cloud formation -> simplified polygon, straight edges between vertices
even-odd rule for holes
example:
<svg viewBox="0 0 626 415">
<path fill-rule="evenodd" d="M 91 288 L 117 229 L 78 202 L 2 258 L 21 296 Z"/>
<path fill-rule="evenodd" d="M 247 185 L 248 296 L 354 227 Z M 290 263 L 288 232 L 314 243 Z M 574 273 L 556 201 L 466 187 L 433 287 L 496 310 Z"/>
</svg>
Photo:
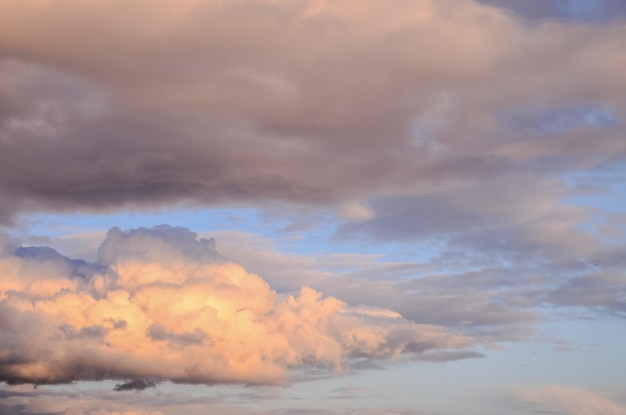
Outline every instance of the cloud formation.
<svg viewBox="0 0 626 415">
<path fill-rule="evenodd" d="M 124 383 L 116 384 L 113 391 L 120 391 L 139 390 L 143 390 L 156 387 L 157 383 L 155 381 L 139 379 L 134 379 Z"/>
<path fill-rule="evenodd" d="M 622 415 L 626 414 L 626 404 L 617 401 L 606 395 L 601 392 L 574 386 L 564 385 L 539 385 L 520 388 L 516 391 L 515 395 L 517 399 L 528 404 L 539 413 L 553 413 L 573 415 Z"/>
<path fill-rule="evenodd" d="M 532 170 L 541 175 L 561 173 L 624 161 L 626 145 L 617 127 L 624 117 L 626 84 L 621 73 L 626 57 L 622 46 L 626 25 L 620 20 L 606 26 L 574 25 L 552 20 L 530 25 L 501 9 L 469 0 L 399 0 L 392 9 L 380 0 L 350 2 L 260 0 L 167 2 L 142 0 L 29 2 L 6 0 L 0 6 L 0 138 L 0 219 L 7 224 L 17 213 L 35 210 L 89 211 L 174 205 L 263 204 L 273 201 L 319 206 L 334 205 L 343 216 L 369 218 L 370 211 L 339 206 L 386 195 L 421 195 L 496 177 L 513 177 Z M 611 114 L 614 124 L 573 123 L 570 128 L 555 128 L 549 135 L 533 126 L 544 114 L 565 113 L 581 118 L 580 109 Z"/>
<path fill-rule="evenodd" d="M 437 360 L 443 355 L 437 352 L 465 349 L 473 345 L 471 337 L 454 334 L 441 327 L 413 323 L 390 311 L 362 307 L 349 307 L 341 301 L 304 286 L 295 294 L 276 294 L 264 280 L 217 254 L 213 240 L 199 239 L 188 229 L 163 226 L 126 232 L 112 228 L 100 248 L 98 264 L 77 263 L 43 248 L 21 248 L 0 258 L 0 269 L 3 275 L 0 285 L 0 380 L 12 383 L 63 383 L 82 380 L 132 379 L 115 387 L 119 390 L 141 389 L 163 380 L 184 383 L 217 384 L 221 383 L 278 384 L 288 382 L 288 368 L 313 366 L 341 371 L 349 368 L 352 361 L 390 359 L 404 354 Z M 474 355 L 451 353 L 451 359 Z"/>
<path fill-rule="evenodd" d="M 434 415 L 439 413 L 428 412 L 379 403 L 375 400 L 382 397 L 375 394 L 373 390 L 354 388 L 343 388 L 331 393 L 325 400 L 337 403 L 336 397 L 344 396 L 346 399 L 339 403 L 350 405 L 313 409 L 305 403 L 297 402 L 278 408 L 266 405 L 268 399 L 276 398 L 275 392 L 262 393 L 258 388 L 254 393 L 244 392 L 237 388 L 212 387 L 208 393 L 206 388 L 197 388 L 206 391 L 200 395 L 184 392 L 168 393 L 164 387 L 157 393 L 147 393 L 118 392 L 107 390 L 93 390 L 82 388 L 63 388 L 44 386 L 36 388 L 21 386 L 8 387 L 0 385 L 0 409 L 3 415 L 173 415 L 181 414 L 190 415 L 204 415 L 208 412 L 229 415 L 313 414 L 318 415 L 392 414 L 405 415 Z M 350 389 L 354 391 L 354 399 L 349 398 Z M 363 399 L 368 391 L 367 397 L 371 398 L 363 403 Z"/>
</svg>

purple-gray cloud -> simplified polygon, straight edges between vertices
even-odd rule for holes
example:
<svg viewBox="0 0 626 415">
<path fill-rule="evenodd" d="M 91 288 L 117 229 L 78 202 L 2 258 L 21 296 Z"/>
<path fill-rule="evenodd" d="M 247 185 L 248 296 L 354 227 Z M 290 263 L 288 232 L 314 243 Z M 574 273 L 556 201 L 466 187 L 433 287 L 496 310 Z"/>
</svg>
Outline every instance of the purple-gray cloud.
<svg viewBox="0 0 626 415">
<path fill-rule="evenodd" d="M 344 0 L 331 5 L 312 0 L 296 3 L 281 1 L 190 2 L 183 6 L 145 0 L 83 3 L 67 0 L 48 5 L 10 0 L 0 7 L 0 108 L 0 217 L 6 224 L 19 213 L 31 211 L 100 211 L 186 204 L 211 206 L 228 204 L 266 206 L 273 200 L 318 207 L 393 195 L 420 195 L 498 177 L 524 175 L 530 170 L 546 176 L 624 160 L 626 148 L 619 126 L 624 114 L 626 84 L 620 70 L 626 58 L 621 41 L 626 35 L 626 26 L 619 20 L 609 26 L 583 26 L 554 21 L 530 26 L 497 9 L 468 0 L 401 1 L 392 9 L 375 0 L 364 1 L 357 10 Z M 599 125 L 573 121 L 570 128 L 553 127 L 548 140 L 541 128 L 519 128 L 519 122 L 534 122 L 532 116 L 502 123 L 502 114 L 566 113 L 585 118 L 578 108 L 609 111 L 615 122 Z"/>
<path fill-rule="evenodd" d="M 129 381 L 115 385 L 114 390 L 119 392 L 124 391 L 136 390 L 138 391 L 156 387 L 157 382 L 150 380 L 138 379 L 134 379 Z"/>
</svg>

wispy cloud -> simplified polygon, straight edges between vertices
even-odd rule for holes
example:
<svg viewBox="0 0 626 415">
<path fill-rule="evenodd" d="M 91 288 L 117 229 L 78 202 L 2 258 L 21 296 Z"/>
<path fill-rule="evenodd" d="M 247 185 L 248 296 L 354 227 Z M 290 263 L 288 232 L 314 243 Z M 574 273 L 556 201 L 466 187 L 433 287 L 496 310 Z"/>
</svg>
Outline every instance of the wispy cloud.
<svg viewBox="0 0 626 415">
<path fill-rule="evenodd" d="M 538 385 L 518 389 L 515 394 L 516 398 L 530 406 L 534 413 L 548 413 L 572 415 L 622 415 L 626 414 L 626 404 L 619 402 L 606 393 L 574 386 L 564 385 Z"/>
</svg>

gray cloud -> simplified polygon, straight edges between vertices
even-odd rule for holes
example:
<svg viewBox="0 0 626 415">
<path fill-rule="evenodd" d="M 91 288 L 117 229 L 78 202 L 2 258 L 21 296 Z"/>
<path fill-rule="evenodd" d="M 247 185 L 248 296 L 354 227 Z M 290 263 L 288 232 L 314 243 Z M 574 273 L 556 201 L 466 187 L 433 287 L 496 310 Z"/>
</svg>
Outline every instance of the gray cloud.
<svg viewBox="0 0 626 415">
<path fill-rule="evenodd" d="M 473 351 L 452 351 L 448 352 L 445 351 L 441 352 L 432 353 L 420 360 L 435 362 L 448 362 L 456 360 L 468 359 L 475 358 L 483 358 L 486 356 L 484 354 L 479 352 Z"/>
<path fill-rule="evenodd" d="M 430 294 L 437 293 L 444 298 L 454 294 L 462 287 L 480 298 L 488 291 L 505 308 L 545 303 L 583 307 L 623 316 L 624 304 L 620 299 L 623 294 L 623 240 L 619 238 L 609 243 L 604 236 L 589 226 L 599 217 L 608 217 L 600 209 L 562 204 L 558 200 L 569 193 L 567 188 L 559 182 L 531 176 L 529 180 L 507 177 L 421 196 L 391 197 L 372 201 L 373 217 L 370 221 L 346 223 L 339 227 L 337 234 L 339 238 L 352 238 L 364 235 L 379 241 L 403 241 L 426 247 L 433 244 L 437 246 L 430 262 L 441 270 L 440 276 L 399 283 L 407 290 L 427 289 Z M 401 304 L 398 310 L 413 318 L 414 312 L 403 309 Z M 466 300 L 456 304 L 467 304 Z"/>
<path fill-rule="evenodd" d="M 609 313 L 622 318 L 626 318 L 626 279 L 622 273 L 613 274 L 605 273 L 596 273 L 580 277 L 572 278 L 564 282 L 555 290 L 546 294 L 543 300 L 549 303 L 563 306 L 578 307 L 584 307 L 595 311 Z"/>
<path fill-rule="evenodd" d="M 157 323 L 154 323 L 148 327 L 145 334 L 153 341 L 167 341 L 175 347 L 182 347 L 195 344 L 201 344 L 206 341 L 210 341 L 210 339 L 204 331 L 198 328 L 191 332 L 175 333 L 169 330 L 165 327 Z"/>
<path fill-rule="evenodd" d="M 134 379 L 129 381 L 115 385 L 114 390 L 119 392 L 122 391 L 138 390 L 139 391 L 147 389 L 156 387 L 157 382 L 150 380 L 138 379 Z"/>
<path fill-rule="evenodd" d="M 302 278 L 312 287 L 336 296 L 354 306 L 361 304 L 391 309 L 418 323 L 442 325 L 467 334 L 483 342 L 521 341 L 541 335 L 539 329 L 545 309 L 577 311 L 570 316 L 581 315 L 592 316 L 623 315 L 623 268 L 620 261 L 622 248 L 616 245 L 609 250 L 598 241 L 588 244 L 587 238 L 578 241 L 576 229 L 557 229 L 567 237 L 534 242 L 517 240 L 515 234 L 508 231 L 500 233 L 509 239 L 508 246 L 496 249 L 480 244 L 474 246 L 466 240 L 454 242 L 459 246 L 441 253 L 438 246 L 431 248 L 433 237 L 416 234 L 413 238 L 426 238 L 422 243 L 399 238 L 401 250 L 406 251 L 406 260 L 387 261 L 384 256 L 357 254 L 303 255 L 282 252 L 268 239 L 239 232 L 222 232 L 217 234 L 223 254 L 238 258 L 247 268 L 254 269 L 280 291 L 291 291 Z M 552 219 L 547 220 L 537 228 L 551 231 L 540 235 L 554 234 Z M 506 208 L 525 211 L 526 217 L 531 218 L 534 214 L 524 207 L 512 206 Z M 589 260 L 601 268 L 593 273 Z M 410 261 L 423 255 L 425 263 Z M 513 217 L 523 221 L 524 216 L 513 212 Z M 546 256 L 541 250 L 549 250 L 550 254 Z M 436 223 L 430 226 L 439 231 Z"/>
<path fill-rule="evenodd" d="M 502 111 L 558 111 L 563 108 L 602 107 L 612 112 L 618 125 L 624 114 L 622 98 L 626 85 L 617 68 L 623 67 L 624 53 L 621 44 L 626 28 L 620 21 L 610 26 L 584 26 L 559 23 L 527 25 L 498 10 L 467 0 L 422 2 L 414 14 L 414 2 L 405 1 L 390 9 L 373 0 L 363 3 L 363 13 L 355 14 L 342 2 L 325 8 L 312 1 L 296 3 L 252 0 L 175 8 L 169 3 L 137 0 L 123 5 L 124 23 L 119 21 L 117 8 L 61 2 L 46 13 L 40 13 L 39 5 L 15 1 L 3 2 L 0 77 L 2 110 L 0 124 L 0 216 L 6 224 L 18 213 L 35 210 L 90 211 L 175 205 L 268 204 L 273 201 L 319 206 L 396 194 L 422 194 L 455 184 L 532 171 L 557 173 L 624 159 L 624 139 L 614 124 L 593 130 L 582 124 L 543 141 L 543 133 L 530 130 L 514 131 L 499 122 Z M 77 19 L 91 24 L 84 27 L 68 23 Z"/>
<path fill-rule="evenodd" d="M 0 384 L 0 409 L 11 415 L 174 415 L 183 413 L 189 415 L 204 415 L 209 411 L 222 414 L 235 415 L 302 414 L 337 415 L 378 414 L 417 415 L 437 415 L 434 413 L 387 405 L 380 407 L 370 400 L 367 407 L 360 406 L 328 409 L 311 409 L 309 400 L 292 402 L 284 408 L 265 409 L 264 405 L 256 405 L 253 410 L 248 404 L 252 395 L 252 401 L 258 404 L 264 399 L 276 399 L 276 391 L 255 390 L 255 393 L 228 390 L 217 387 L 206 390 L 199 396 L 185 393 L 169 393 L 164 390 L 157 394 L 128 394 L 109 391 L 82 389 L 77 388 L 71 391 L 40 387 L 35 390 L 31 388 L 26 392 L 23 387 L 7 387 Z M 349 393 L 349 387 L 348 390 L 338 390 L 337 393 Z"/>
<path fill-rule="evenodd" d="M 225 255 L 236 257 L 247 267 L 254 269 L 280 291 L 290 291 L 296 288 L 298 280 L 304 279 L 311 286 L 322 291 L 332 293 L 355 307 L 360 304 L 393 309 L 407 318 L 420 323 L 441 325 L 465 332 L 476 338 L 486 341 L 518 340 L 530 336 L 539 316 L 531 307 L 538 302 L 526 290 L 541 287 L 550 282 L 543 279 L 514 274 L 504 267 L 480 268 L 475 271 L 453 268 L 448 271 L 443 264 L 437 263 L 422 264 L 408 261 L 387 263 L 375 256 L 362 255 L 344 256 L 310 256 L 280 253 L 268 240 L 241 233 L 223 232 L 217 235 Z M 327 270 L 329 264 L 343 263 L 343 268 Z"/>
<path fill-rule="evenodd" d="M 58 329 L 60 333 L 60 338 L 64 340 L 101 340 L 107 333 L 107 329 L 101 326 L 96 325 L 84 327 L 79 330 L 67 324 L 62 324 Z"/>
</svg>

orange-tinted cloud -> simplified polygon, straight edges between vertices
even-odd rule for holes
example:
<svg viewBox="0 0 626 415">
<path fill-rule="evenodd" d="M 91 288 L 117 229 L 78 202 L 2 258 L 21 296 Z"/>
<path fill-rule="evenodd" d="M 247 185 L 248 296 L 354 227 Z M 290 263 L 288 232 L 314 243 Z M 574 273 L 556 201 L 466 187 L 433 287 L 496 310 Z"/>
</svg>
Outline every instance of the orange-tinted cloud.
<svg viewBox="0 0 626 415">
<path fill-rule="evenodd" d="M 276 384 L 288 382 L 288 368 L 315 365 L 338 371 L 347 370 L 354 359 L 389 359 L 403 354 L 424 355 L 431 351 L 468 348 L 473 339 L 451 333 L 440 327 L 415 324 L 392 312 L 364 307 L 349 307 L 341 301 L 304 286 L 295 294 L 276 294 L 264 280 L 218 254 L 211 240 L 196 238 L 195 234 L 183 228 L 159 227 L 125 232 L 113 227 L 100 249 L 99 264 L 91 265 L 68 259 L 42 248 L 20 249 L 16 255 L 4 255 L 0 261 L 4 277 L 0 283 L 0 315 L 2 326 L 0 334 L 0 379 L 12 383 L 59 383 L 80 380 L 118 379 L 145 379 L 141 386 L 163 380 L 186 383 L 221 383 Z"/>
</svg>

